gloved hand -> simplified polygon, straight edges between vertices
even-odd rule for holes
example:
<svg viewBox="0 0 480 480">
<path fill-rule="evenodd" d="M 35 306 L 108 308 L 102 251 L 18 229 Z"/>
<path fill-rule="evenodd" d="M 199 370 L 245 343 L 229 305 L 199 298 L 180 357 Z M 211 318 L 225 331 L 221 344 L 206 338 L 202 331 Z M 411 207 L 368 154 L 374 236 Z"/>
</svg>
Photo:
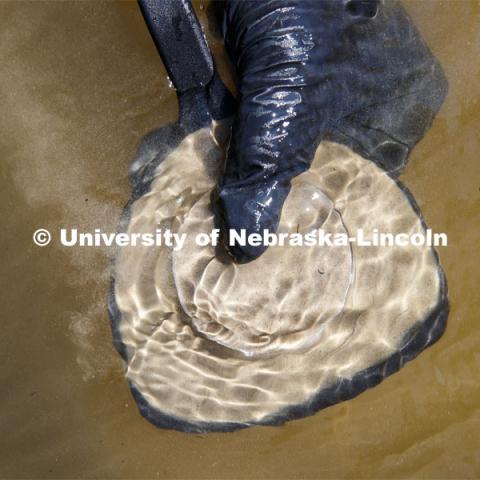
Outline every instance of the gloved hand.
<svg viewBox="0 0 480 480">
<path fill-rule="evenodd" d="M 366 158 L 373 160 L 392 175 L 398 174 L 404 166 L 411 149 L 421 139 L 439 108 L 446 93 L 447 85 L 442 71 L 403 9 L 394 0 L 228 0 L 224 12 L 224 32 L 226 48 L 236 69 L 238 78 L 239 105 L 234 121 L 224 174 L 219 186 L 216 204 L 220 226 L 223 231 L 245 229 L 247 234 L 277 229 L 283 204 L 289 192 L 292 178 L 308 168 L 320 141 L 327 139 L 345 144 Z M 228 248 L 236 261 L 242 263 L 257 258 L 266 248 L 235 245 Z"/>
</svg>

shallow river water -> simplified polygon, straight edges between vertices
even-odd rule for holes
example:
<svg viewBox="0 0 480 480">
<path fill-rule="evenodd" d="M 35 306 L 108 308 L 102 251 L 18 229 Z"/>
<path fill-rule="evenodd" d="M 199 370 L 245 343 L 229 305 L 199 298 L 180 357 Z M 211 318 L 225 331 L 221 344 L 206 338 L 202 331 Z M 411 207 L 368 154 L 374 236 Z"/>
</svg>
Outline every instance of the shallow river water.
<svg viewBox="0 0 480 480">
<path fill-rule="evenodd" d="M 480 331 L 479 327 L 480 243 L 480 2 L 467 0 L 412 0 L 403 2 L 443 67 L 450 82 L 450 92 L 430 131 L 414 151 L 402 179 L 413 192 L 431 229 L 448 234 L 449 245 L 438 252 L 448 280 L 452 307 L 447 330 L 440 341 L 379 386 L 353 399 L 281 427 L 255 427 L 229 434 L 194 435 L 156 429 L 139 415 L 124 378 L 121 360 L 112 345 L 106 306 L 110 252 L 103 248 L 35 247 L 31 237 L 36 228 L 76 227 L 80 229 L 114 231 L 119 215 L 131 192 L 125 175 L 138 143 L 147 132 L 177 118 L 176 98 L 135 2 L 126 1 L 0 2 L 0 149 L 1 213 L 3 232 L 0 238 L 2 331 L 0 335 L 0 478 L 480 478 Z M 203 18 L 207 7 L 197 1 L 196 9 Z"/>
</svg>

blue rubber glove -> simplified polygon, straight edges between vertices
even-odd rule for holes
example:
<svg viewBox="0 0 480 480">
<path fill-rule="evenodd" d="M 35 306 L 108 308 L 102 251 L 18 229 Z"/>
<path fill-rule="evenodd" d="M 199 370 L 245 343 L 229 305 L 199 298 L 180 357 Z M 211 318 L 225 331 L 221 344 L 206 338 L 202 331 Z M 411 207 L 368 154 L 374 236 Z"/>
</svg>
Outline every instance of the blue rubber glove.
<svg viewBox="0 0 480 480">
<path fill-rule="evenodd" d="M 219 225 L 223 231 L 245 229 L 248 234 L 276 231 L 284 201 L 289 192 L 292 178 L 308 169 L 320 140 L 326 139 L 342 143 L 375 162 L 394 176 L 401 171 L 413 146 L 421 139 L 441 105 L 447 91 L 447 84 L 441 68 L 426 46 L 406 13 L 396 1 L 366 0 L 228 0 L 224 12 L 224 28 L 225 44 L 237 72 L 238 79 L 239 105 L 233 126 L 224 175 L 219 186 L 216 204 Z M 236 261 L 241 263 L 253 260 L 263 253 L 265 247 L 235 245 L 227 247 Z"/>
</svg>

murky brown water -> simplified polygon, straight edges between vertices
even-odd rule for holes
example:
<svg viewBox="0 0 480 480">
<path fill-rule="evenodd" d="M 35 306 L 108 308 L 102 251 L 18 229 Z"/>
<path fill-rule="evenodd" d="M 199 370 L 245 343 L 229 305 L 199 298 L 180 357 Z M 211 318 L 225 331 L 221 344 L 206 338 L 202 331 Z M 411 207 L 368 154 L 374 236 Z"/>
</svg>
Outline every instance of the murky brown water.
<svg viewBox="0 0 480 480">
<path fill-rule="evenodd" d="M 124 379 L 120 359 L 112 346 L 105 301 L 108 285 L 108 252 L 103 249 L 35 247 L 30 237 L 35 229 L 67 227 L 114 229 L 119 214 L 130 193 L 126 177 L 127 166 L 142 135 L 176 117 L 176 98 L 134 2 L 0 2 L 0 100 L 1 204 L 4 233 L 1 237 L 2 332 L 0 336 L 0 476 L 31 478 L 402 478 L 480 478 L 480 331 L 478 327 L 480 268 L 476 249 L 480 247 L 480 63 L 480 3 L 476 1 L 411 0 L 405 4 L 448 75 L 451 91 L 430 132 L 415 150 L 403 179 L 415 195 L 431 228 L 449 233 L 449 245 L 439 252 L 448 278 L 452 305 L 448 329 L 441 341 L 380 385 L 354 399 L 279 428 L 257 427 L 229 434 L 192 435 L 157 429 L 140 417 Z"/>
</svg>

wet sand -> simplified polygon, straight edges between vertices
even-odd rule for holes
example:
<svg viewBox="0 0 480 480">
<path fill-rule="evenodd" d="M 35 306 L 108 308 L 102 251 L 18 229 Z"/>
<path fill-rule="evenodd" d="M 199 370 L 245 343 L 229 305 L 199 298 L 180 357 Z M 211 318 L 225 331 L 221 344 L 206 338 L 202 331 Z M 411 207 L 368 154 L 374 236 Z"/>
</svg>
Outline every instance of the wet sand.
<svg viewBox="0 0 480 480">
<path fill-rule="evenodd" d="M 1 399 L 0 477 L 29 478 L 429 478 L 475 478 L 480 476 L 480 384 L 480 333 L 478 327 L 480 268 L 477 254 L 480 238 L 480 167 L 478 160 L 480 121 L 480 4 L 476 1 L 412 1 L 404 2 L 430 47 L 442 63 L 450 83 L 450 93 L 431 130 L 414 151 L 402 180 L 413 192 L 431 229 L 448 234 L 449 245 L 438 252 L 448 279 L 452 309 L 444 337 L 403 370 L 357 398 L 279 428 L 257 427 L 231 434 L 191 435 L 157 429 L 140 417 L 124 379 L 121 361 L 113 348 L 106 306 L 109 261 L 107 249 L 67 248 L 54 245 L 41 249 L 32 244 L 31 235 L 38 228 L 76 227 L 112 231 L 130 192 L 126 176 L 128 165 L 143 134 L 176 118 L 176 98 L 134 2 L 0 2 L 0 106 L 0 137 L 3 234 L 1 238 L 3 331 L 0 339 L 2 392 Z"/>
</svg>

